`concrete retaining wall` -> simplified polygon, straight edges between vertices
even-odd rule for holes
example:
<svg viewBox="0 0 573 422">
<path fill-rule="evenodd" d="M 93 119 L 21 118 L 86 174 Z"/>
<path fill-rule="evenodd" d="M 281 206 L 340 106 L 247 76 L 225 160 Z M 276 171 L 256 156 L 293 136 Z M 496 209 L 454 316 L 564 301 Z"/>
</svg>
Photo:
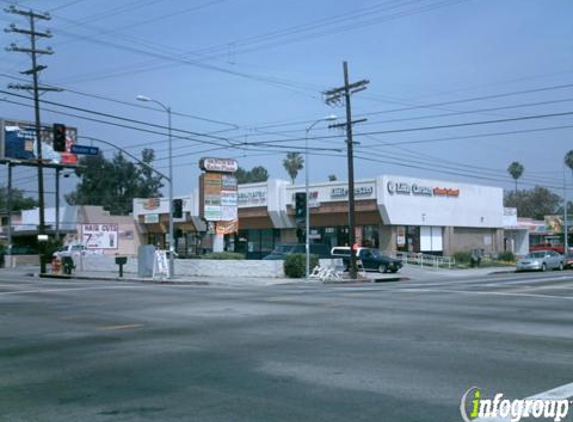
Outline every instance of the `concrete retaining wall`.
<svg viewBox="0 0 573 422">
<path fill-rule="evenodd" d="M 175 273 L 177 277 L 194 276 L 219 277 L 280 278 L 284 278 L 283 261 L 243 260 L 212 260 L 196 259 L 194 260 L 175 260 Z M 76 265 L 76 271 L 97 272 L 119 272 L 119 267 L 115 264 L 113 256 L 97 255 L 90 255 L 82 257 L 81 263 L 79 259 L 75 259 Z M 124 273 L 128 274 L 137 275 L 137 258 L 128 258 L 127 263 L 124 267 Z"/>
</svg>

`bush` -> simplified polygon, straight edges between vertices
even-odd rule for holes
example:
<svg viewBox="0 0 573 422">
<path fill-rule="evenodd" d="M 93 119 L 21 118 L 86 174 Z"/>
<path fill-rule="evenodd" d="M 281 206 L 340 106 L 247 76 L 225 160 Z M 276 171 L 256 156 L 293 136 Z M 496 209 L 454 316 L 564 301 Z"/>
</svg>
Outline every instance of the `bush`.
<svg viewBox="0 0 573 422">
<path fill-rule="evenodd" d="M 510 251 L 506 251 L 504 252 L 500 252 L 497 259 L 500 261 L 511 262 L 515 261 L 515 255 Z"/>
<path fill-rule="evenodd" d="M 287 254 L 284 262 L 284 271 L 286 276 L 290 278 L 301 278 L 305 277 L 306 254 Z M 311 272 L 313 268 L 319 264 L 319 259 L 318 255 L 310 254 L 310 262 L 309 269 Z"/>
<path fill-rule="evenodd" d="M 459 251 L 461 252 L 455 252 L 453 256 L 455 260 L 456 264 L 469 264 L 471 261 L 471 252 L 463 251 Z"/>
<path fill-rule="evenodd" d="M 228 252 L 211 252 L 213 253 L 208 253 L 200 257 L 201 259 L 222 260 L 243 260 L 245 259 L 245 255 L 240 253 Z"/>
</svg>

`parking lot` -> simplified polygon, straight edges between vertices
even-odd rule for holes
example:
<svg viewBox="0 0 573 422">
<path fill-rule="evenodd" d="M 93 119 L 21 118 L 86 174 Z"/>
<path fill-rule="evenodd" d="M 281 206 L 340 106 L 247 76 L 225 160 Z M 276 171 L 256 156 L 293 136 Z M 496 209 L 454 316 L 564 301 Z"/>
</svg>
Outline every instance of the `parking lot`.
<svg viewBox="0 0 573 422">
<path fill-rule="evenodd" d="M 511 398 L 524 398 L 573 383 L 571 352 L 573 348 L 573 271 L 424 280 L 389 283 L 332 285 L 226 286 L 163 285 L 121 282 L 40 280 L 0 274 L 0 307 L 3 323 L 0 327 L 0 408 L 2 421 L 141 421 L 146 420 L 253 421 L 460 421 L 460 398 L 469 387 L 478 386 L 487 394 L 502 393 Z M 566 420 L 573 421 L 572 411 Z"/>
</svg>

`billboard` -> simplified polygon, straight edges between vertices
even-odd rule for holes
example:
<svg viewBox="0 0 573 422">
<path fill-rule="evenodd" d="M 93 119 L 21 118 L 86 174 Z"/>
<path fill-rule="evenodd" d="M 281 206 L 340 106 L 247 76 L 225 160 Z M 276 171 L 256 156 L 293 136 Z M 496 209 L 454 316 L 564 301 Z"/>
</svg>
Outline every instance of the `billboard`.
<svg viewBox="0 0 573 422">
<path fill-rule="evenodd" d="M 87 250 L 103 250 L 118 249 L 118 224 L 82 224 L 82 239 Z"/>
<path fill-rule="evenodd" d="M 0 159 L 13 160 L 32 161 L 36 160 L 36 132 L 34 123 L 22 121 L 1 119 L 0 122 Z M 42 155 L 43 161 L 53 164 L 77 164 L 78 159 L 76 154 L 70 152 L 72 147 L 77 141 L 77 129 L 72 127 L 66 127 L 66 152 L 56 152 L 53 148 L 53 137 L 52 126 L 42 126 L 40 133 L 40 137 L 42 144 Z"/>
</svg>

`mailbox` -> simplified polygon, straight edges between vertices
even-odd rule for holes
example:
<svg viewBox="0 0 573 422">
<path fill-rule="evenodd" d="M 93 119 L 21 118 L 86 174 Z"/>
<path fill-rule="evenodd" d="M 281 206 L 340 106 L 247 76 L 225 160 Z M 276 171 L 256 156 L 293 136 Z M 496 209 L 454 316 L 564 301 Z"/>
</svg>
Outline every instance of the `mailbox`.
<svg viewBox="0 0 573 422">
<path fill-rule="evenodd" d="M 123 256 L 119 256 L 115 257 L 115 263 L 118 265 L 125 265 L 127 262 L 127 257 Z"/>
<path fill-rule="evenodd" d="M 123 264 L 124 266 L 127 262 L 127 257 L 123 256 L 116 256 L 115 258 L 115 262 L 119 267 L 119 277 L 123 277 Z"/>
</svg>

